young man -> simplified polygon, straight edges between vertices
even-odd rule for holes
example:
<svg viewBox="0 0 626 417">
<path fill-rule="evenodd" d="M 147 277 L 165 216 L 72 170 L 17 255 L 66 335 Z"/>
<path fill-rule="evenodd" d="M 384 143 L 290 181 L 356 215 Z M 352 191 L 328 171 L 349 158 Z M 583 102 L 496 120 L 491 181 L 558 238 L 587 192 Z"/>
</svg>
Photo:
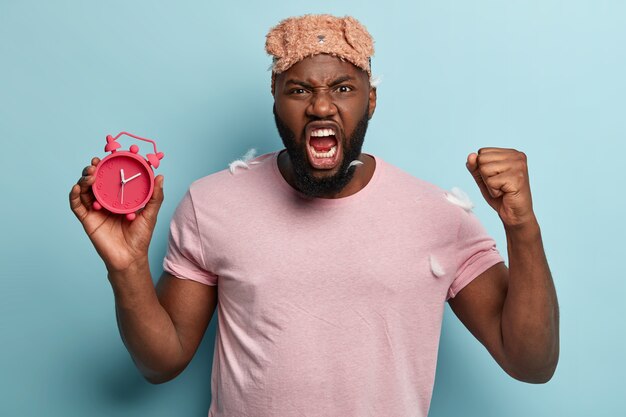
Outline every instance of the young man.
<svg viewBox="0 0 626 417">
<path fill-rule="evenodd" d="M 427 416 L 433 386 L 440 329 L 445 301 L 511 377 L 538 384 L 550 380 L 558 361 L 558 309 L 555 291 L 542 246 L 539 226 L 533 212 L 525 154 L 511 149 L 485 148 L 469 155 L 466 163 L 487 202 L 499 213 L 507 235 L 510 270 L 504 264 L 491 239 L 463 201 L 388 164 L 379 158 L 360 152 L 368 123 L 376 108 L 376 90 L 370 83 L 373 42 L 368 32 L 355 19 L 308 15 L 283 21 L 268 33 L 266 49 L 274 58 L 272 85 L 275 121 L 286 150 L 260 156 L 243 169 L 216 173 L 193 183 L 172 220 L 165 272 L 154 290 L 148 263 L 148 248 L 163 194 L 163 177 L 157 177 L 153 198 L 134 222 L 91 210 L 93 174 L 99 161 L 96 157 L 70 193 L 70 204 L 105 263 L 115 296 L 118 321 L 123 340 L 141 372 L 154 384 L 176 377 L 191 361 L 217 305 L 218 327 L 212 375 L 212 402 L 208 416 Z"/>
</svg>

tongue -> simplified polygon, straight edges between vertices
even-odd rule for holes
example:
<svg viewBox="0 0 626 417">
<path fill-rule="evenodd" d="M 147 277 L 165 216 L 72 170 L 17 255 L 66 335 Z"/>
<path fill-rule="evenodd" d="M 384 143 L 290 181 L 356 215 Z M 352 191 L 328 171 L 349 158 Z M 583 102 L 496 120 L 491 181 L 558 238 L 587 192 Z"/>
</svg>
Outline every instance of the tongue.
<svg viewBox="0 0 626 417">
<path fill-rule="evenodd" d="M 309 142 L 312 147 L 318 152 L 324 152 L 328 151 L 338 143 L 333 135 L 328 137 L 311 137 Z"/>
</svg>

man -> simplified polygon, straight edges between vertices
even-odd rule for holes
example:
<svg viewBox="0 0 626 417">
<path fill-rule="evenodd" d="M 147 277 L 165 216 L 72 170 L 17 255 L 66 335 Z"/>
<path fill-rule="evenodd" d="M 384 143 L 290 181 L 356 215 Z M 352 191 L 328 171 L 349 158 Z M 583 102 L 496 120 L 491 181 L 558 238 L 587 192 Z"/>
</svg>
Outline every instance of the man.
<svg viewBox="0 0 626 417">
<path fill-rule="evenodd" d="M 193 183 L 172 220 L 165 271 L 154 291 L 148 264 L 148 248 L 163 194 L 163 177 L 157 176 L 154 196 L 134 222 L 91 210 L 93 174 L 99 161 L 96 157 L 70 193 L 70 204 L 105 263 L 114 293 L 121 337 L 142 374 L 153 383 L 166 382 L 180 373 L 192 359 L 217 305 L 218 327 L 212 375 L 212 401 L 208 416 L 426 416 L 431 398 L 440 328 L 445 301 L 509 375 L 523 381 L 542 384 L 552 378 L 558 359 L 558 306 L 533 208 L 524 153 L 509 149 L 485 148 L 469 155 L 466 163 L 487 202 L 499 213 L 507 235 L 510 270 L 504 265 L 495 245 L 463 201 L 405 173 L 377 157 L 360 152 L 367 126 L 376 109 L 376 90 L 370 83 L 373 42 L 367 30 L 354 19 L 311 15 L 284 20 L 267 34 L 266 50 L 274 57 L 272 80 L 275 122 L 286 149 L 256 158 L 243 169 L 216 173 Z"/>
</svg>

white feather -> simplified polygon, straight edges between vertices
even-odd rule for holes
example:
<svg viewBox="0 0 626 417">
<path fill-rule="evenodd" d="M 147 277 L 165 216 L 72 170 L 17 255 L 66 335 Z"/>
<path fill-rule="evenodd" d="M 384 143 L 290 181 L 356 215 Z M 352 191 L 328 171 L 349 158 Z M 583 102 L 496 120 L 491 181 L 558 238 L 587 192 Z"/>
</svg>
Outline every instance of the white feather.
<svg viewBox="0 0 626 417">
<path fill-rule="evenodd" d="M 255 158 L 257 152 L 255 148 L 251 148 L 246 152 L 242 158 L 234 161 L 229 164 L 229 169 L 231 174 L 235 173 L 236 168 L 240 168 L 249 169 L 251 165 L 255 165 L 261 163 L 257 161 L 250 162 L 251 159 Z"/>
<path fill-rule="evenodd" d="M 247 162 L 255 157 L 257 152 L 255 148 L 251 148 L 246 152 L 242 158 L 243 162 Z"/>
<path fill-rule="evenodd" d="M 241 160 L 235 160 L 229 164 L 229 169 L 231 174 L 234 174 L 237 167 L 238 168 L 242 168 L 249 169 L 249 165 L 245 162 Z"/>
<path fill-rule="evenodd" d="M 449 193 L 448 191 L 445 195 L 447 200 L 452 203 L 464 209 L 465 211 L 470 212 L 474 207 L 474 205 L 467 194 L 458 187 L 453 187 Z"/>
<path fill-rule="evenodd" d="M 380 84 L 382 81 L 382 76 L 371 76 L 370 79 L 370 86 L 374 88 L 377 88 Z"/>
<path fill-rule="evenodd" d="M 433 255 L 430 255 L 429 258 L 431 270 L 433 274 L 434 275 L 439 278 L 445 275 L 445 271 Z"/>
</svg>

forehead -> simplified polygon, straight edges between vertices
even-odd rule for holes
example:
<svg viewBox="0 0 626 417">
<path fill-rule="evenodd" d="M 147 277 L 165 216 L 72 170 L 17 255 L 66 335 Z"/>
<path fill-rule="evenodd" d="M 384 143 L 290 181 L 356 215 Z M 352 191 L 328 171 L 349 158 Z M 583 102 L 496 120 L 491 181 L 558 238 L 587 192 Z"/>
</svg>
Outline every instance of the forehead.
<svg viewBox="0 0 626 417">
<path fill-rule="evenodd" d="M 357 80 L 361 80 L 367 82 L 368 77 L 367 73 L 349 62 L 333 56 L 325 54 L 319 54 L 314 56 L 308 57 L 295 64 L 287 70 L 277 76 L 277 80 L 289 81 L 291 79 L 295 79 L 305 81 L 311 83 L 326 83 L 342 77 L 348 76 Z"/>
</svg>

